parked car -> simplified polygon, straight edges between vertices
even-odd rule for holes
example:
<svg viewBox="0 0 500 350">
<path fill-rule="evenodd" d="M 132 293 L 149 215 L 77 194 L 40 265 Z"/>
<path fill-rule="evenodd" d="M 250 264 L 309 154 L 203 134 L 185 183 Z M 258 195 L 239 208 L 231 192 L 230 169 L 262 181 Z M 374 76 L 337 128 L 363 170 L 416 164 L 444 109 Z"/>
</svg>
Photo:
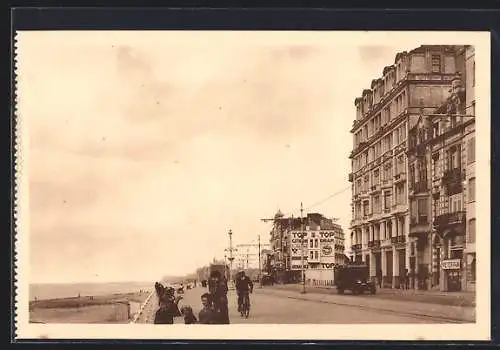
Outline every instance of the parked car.
<svg viewBox="0 0 500 350">
<path fill-rule="evenodd" d="M 349 264 L 337 266 L 334 270 L 334 282 L 338 293 L 343 295 L 346 290 L 350 290 L 354 295 L 370 292 L 370 294 L 376 294 L 376 287 L 374 282 L 369 279 L 369 269 L 367 265 L 363 263 L 349 263 Z"/>
</svg>

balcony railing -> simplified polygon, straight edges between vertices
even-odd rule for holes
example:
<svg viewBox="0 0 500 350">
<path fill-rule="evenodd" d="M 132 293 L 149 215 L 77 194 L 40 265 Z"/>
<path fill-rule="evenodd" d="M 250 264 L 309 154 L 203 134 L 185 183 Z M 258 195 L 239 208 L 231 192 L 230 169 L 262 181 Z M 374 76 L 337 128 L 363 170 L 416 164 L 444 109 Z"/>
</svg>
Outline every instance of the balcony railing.
<svg viewBox="0 0 500 350">
<path fill-rule="evenodd" d="M 380 242 L 381 244 L 380 240 L 373 240 L 368 242 L 368 247 L 371 248 L 379 248 L 380 246 Z"/>
<path fill-rule="evenodd" d="M 410 227 L 415 226 L 423 225 L 427 225 L 429 224 L 428 217 L 424 215 L 422 215 L 418 217 L 412 217 L 410 221 Z"/>
<path fill-rule="evenodd" d="M 424 193 L 428 191 L 429 189 L 428 183 L 425 181 L 421 181 L 413 183 L 412 183 L 410 187 L 413 191 L 413 193 Z"/>
<path fill-rule="evenodd" d="M 402 235 L 400 236 L 391 237 L 391 243 L 394 244 L 399 244 L 397 243 L 401 244 L 406 242 L 405 236 Z"/>
<path fill-rule="evenodd" d="M 362 244 L 353 244 L 355 245 L 351 245 L 353 246 L 351 247 L 353 251 L 360 251 L 362 248 Z"/>
<path fill-rule="evenodd" d="M 466 213 L 465 211 L 455 211 L 457 212 L 453 212 L 440 215 L 435 218 L 434 222 L 434 226 L 437 228 L 444 228 L 449 226 L 460 225 L 465 225 Z"/>
</svg>

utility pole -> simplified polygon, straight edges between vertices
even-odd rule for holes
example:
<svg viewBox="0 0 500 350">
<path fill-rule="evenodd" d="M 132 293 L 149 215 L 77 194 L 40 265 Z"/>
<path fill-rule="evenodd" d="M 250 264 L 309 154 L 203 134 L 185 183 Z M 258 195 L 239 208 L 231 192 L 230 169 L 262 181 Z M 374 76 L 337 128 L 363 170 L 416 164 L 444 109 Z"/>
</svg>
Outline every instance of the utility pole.
<svg viewBox="0 0 500 350">
<path fill-rule="evenodd" d="M 259 265 L 259 288 L 262 288 L 262 276 L 261 257 L 261 248 L 260 239 L 260 235 L 258 235 L 258 245 L 259 253 L 258 251 Z"/>
<path fill-rule="evenodd" d="M 303 205 L 301 201 L 301 210 L 300 208 L 301 214 L 301 237 L 302 235 L 301 242 L 301 258 L 302 264 L 301 269 L 302 267 L 302 289 L 301 293 L 304 294 L 306 293 L 305 286 L 305 277 L 304 258 L 304 234 L 303 215 Z"/>
<path fill-rule="evenodd" d="M 246 269 L 249 269 L 249 250 L 247 247 L 246 254 Z"/>
</svg>

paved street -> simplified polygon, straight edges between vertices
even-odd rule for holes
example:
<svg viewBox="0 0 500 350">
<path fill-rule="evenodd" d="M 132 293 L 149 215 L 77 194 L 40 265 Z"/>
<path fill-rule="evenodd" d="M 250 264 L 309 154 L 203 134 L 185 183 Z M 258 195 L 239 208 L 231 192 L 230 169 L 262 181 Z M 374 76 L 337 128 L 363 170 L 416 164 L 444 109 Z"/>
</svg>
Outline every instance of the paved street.
<svg viewBox="0 0 500 350">
<path fill-rule="evenodd" d="M 368 296 L 345 296 L 333 295 L 329 296 L 311 293 L 304 295 L 296 292 L 277 290 L 270 288 L 264 288 L 260 289 L 257 287 L 251 297 L 252 306 L 249 319 L 242 318 L 237 311 L 236 296 L 234 291 L 230 291 L 229 296 L 230 319 L 231 323 L 274 324 L 290 324 L 313 323 L 319 324 L 368 323 L 449 323 L 460 322 L 459 318 L 463 318 L 465 323 L 469 316 L 470 310 L 463 311 L 463 308 L 449 307 L 440 311 L 439 305 L 372 299 Z M 185 304 L 191 305 L 196 315 L 197 315 L 201 307 L 200 296 L 206 289 L 199 287 L 195 289 L 186 291 L 180 305 Z M 143 315 L 139 318 L 138 323 L 152 323 L 157 305 L 156 298 L 152 297 L 145 309 Z M 456 320 L 446 318 L 448 314 L 447 310 Z M 183 323 L 182 317 L 176 319 L 176 323 Z"/>
</svg>

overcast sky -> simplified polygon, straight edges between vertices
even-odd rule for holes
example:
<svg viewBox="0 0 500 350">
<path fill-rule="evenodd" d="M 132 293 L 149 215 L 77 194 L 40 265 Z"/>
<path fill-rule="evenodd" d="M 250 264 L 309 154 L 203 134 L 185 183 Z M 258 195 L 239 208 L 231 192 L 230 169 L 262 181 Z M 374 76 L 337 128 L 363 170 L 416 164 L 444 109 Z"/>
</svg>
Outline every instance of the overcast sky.
<svg viewBox="0 0 500 350">
<path fill-rule="evenodd" d="M 103 33 L 31 32 L 19 37 L 20 114 L 29 122 L 31 282 L 52 282 L 153 280 L 162 276 L 190 273 L 215 257 L 222 258 L 228 243 L 227 230 L 233 229 L 234 244 L 256 241 L 258 233 L 268 242 L 270 225 L 260 222 L 261 218 L 273 216 L 277 210 L 298 215 L 301 200 L 305 208 L 341 190 L 345 191 L 308 211 L 339 218 L 348 238 L 351 195 L 347 179 L 352 141 L 349 131 L 355 116 L 354 99 L 380 75 L 384 66 L 392 64 L 397 51 L 413 49 L 421 44 L 408 41 L 395 46 L 343 44 L 335 40 L 310 41 L 293 40 L 293 33 L 286 40 L 260 41 L 261 35 L 238 40 L 199 33 L 184 34 L 182 41 L 173 34 L 145 33 Z"/>
</svg>

